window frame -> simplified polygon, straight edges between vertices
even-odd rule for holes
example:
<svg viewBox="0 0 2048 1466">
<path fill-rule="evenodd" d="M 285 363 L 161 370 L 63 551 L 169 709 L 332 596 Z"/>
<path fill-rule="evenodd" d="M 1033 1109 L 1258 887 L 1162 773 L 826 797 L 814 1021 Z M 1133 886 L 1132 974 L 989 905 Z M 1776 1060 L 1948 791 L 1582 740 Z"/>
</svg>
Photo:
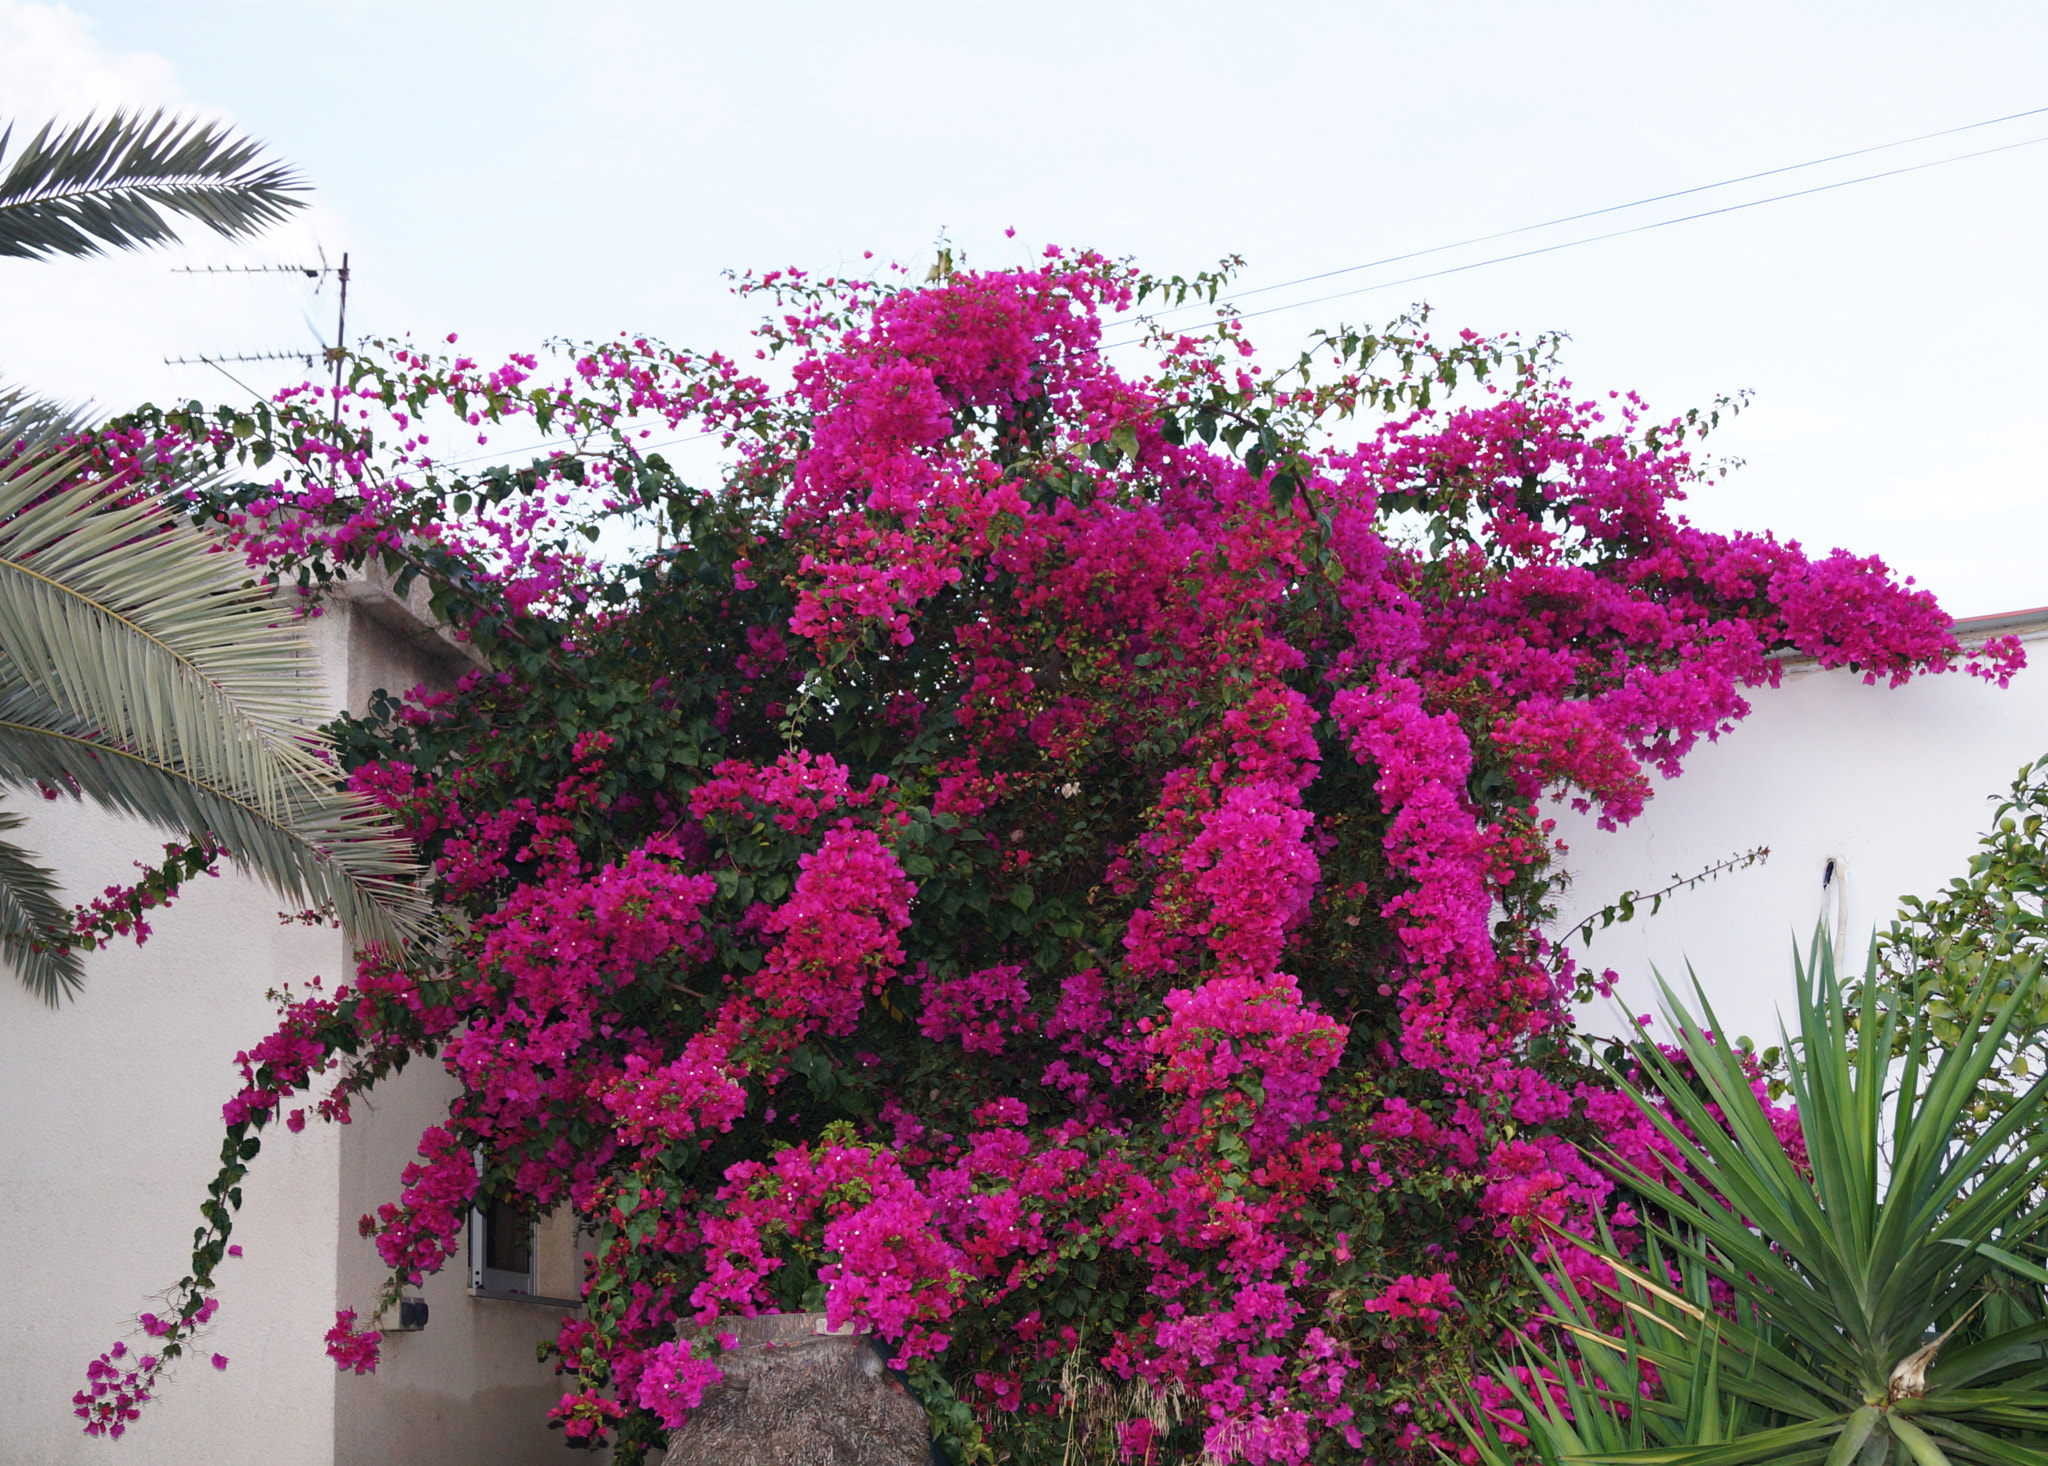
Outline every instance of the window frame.
<svg viewBox="0 0 2048 1466">
<path fill-rule="evenodd" d="M 582 1308 L 583 1299 L 546 1296 L 538 1291 L 539 1254 L 538 1219 L 527 1219 L 527 1270 L 523 1273 L 488 1266 L 491 1206 L 487 1204 L 471 1208 L 467 1227 L 470 1296 L 481 1299 L 534 1304 L 558 1308 Z"/>
</svg>

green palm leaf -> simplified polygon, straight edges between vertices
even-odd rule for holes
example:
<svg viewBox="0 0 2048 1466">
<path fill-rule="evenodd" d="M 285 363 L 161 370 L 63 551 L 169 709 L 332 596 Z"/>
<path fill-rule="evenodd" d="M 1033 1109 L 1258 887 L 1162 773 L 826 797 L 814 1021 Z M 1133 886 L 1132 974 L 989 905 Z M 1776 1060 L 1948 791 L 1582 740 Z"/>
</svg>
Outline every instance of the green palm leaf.
<svg viewBox="0 0 2048 1466">
<path fill-rule="evenodd" d="M 286 164 L 262 160 L 260 143 L 236 136 L 220 124 L 168 116 L 160 110 L 146 118 L 118 112 L 103 121 L 90 118 L 58 136 L 47 123 L 7 167 L 11 125 L 0 134 L 0 257 L 89 256 L 105 247 L 132 248 L 165 242 L 176 237 L 168 215 L 183 215 L 231 238 L 256 233 L 303 206 L 306 186 Z"/>
<path fill-rule="evenodd" d="M 355 940 L 400 945 L 419 932 L 424 904 L 410 881 L 415 872 L 407 845 L 377 808 L 353 796 L 301 786 L 274 803 L 259 802 L 249 790 L 216 784 L 185 769 L 152 760 L 19 684 L 0 688 L 0 783 L 73 790 L 80 796 L 190 837 L 208 833 L 220 840 L 233 864 L 256 875 L 292 899 L 312 906 L 330 905 Z"/>
<path fill-rule="evenodd" d="M 0 386 L 0 459 L 31 443 L 70 437 L 89 428 L 89 420 L 80 409 L 44 398 L 18 387 Z"/>
<path fill-rule="evenodd" d="M 65 996 L 75 996 L 82 983 L 83 963 L 75 949 L 35 943 L 36 936 L 64 925 L 69 912 L 59 898 L 56 877 L 31 854 L 11 842 L 0 840 L 0 951 L 32 992 L 53 1006 Z M 13 831 L 25 823 L 23 816 L 12 810 L 0 810 L 0 830 Z"/>
<path fill-rule="evenodd" d="M 45 441 L 0 468 L 0 783 L 67 789 L 189 837 L 212 833 L 236 862 L 294 898 L 331 906 L 357 940 L 398 944 L 417 931 L 423 915 L 408 844 L 373 804 L 334 790 L 332 769 L 311 727 L 327 715 L 315 700 L 320 674 L 309 647 L 286 627 L 267 591 L 243 580 L 236 561 L 131 479 L 90 474 L 79 457 L 54 450 Z"/>
<path fill-rule="evenodd" d="M 6 680 L 21 682 L 85 725 L 99 727 L 149 762 L 185 766 L 218 787 L 239 789 L 267 808 L 288 797 L 288 785 L 321 786 L 330 777 L 308 737 L 308 693 L 316 673 L 308 647 L 277 625 L 280 609 L 199 531 L 179 521 L 154 493 L 134 492 L 132 477 L 92 475 L 77 454 L 31 454 L 0 472 L 0 659 Z"/>
</svg>

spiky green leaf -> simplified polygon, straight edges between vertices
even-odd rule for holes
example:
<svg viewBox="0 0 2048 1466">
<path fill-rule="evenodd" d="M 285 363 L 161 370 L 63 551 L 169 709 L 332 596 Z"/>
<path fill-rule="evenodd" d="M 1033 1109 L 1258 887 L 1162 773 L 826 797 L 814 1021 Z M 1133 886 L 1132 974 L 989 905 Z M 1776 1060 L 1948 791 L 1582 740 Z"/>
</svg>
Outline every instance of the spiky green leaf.
<svg viewBox="0 0 2048 1466">
<path fill-rule="evenodd" d="M 56 876 L 34 855 L 9 841 L 0 841 L 0 952 L 31 992 L 51 1005 L 77 993 L 83 980 L 83 961 L 75 950 L 38 943 L 35 938 L 63 926 L 68 911 L 59 899 Z M 25 823 L 23 816 L 13 810 L 0 810 L 0 830 L 13 831 Z"/>
<path fill-rule="evenodd" d="M 11 124 L 0 135 L 0 257 L 90 256 L 108 246 L 137 249 L 176 238 L 171 216 L 183 216 L 230 238 L 256 234 L 303 206 L 307 186 L 286 164 L 262 158 L 262 144 L 239 136 L 218 123 L 171 116 L 160 110 L 146 117 L 117 112 L 103 120 L 90 118 L 59 134 L 54 123 L 45 124 L 8 163 Z"/>
</svg>

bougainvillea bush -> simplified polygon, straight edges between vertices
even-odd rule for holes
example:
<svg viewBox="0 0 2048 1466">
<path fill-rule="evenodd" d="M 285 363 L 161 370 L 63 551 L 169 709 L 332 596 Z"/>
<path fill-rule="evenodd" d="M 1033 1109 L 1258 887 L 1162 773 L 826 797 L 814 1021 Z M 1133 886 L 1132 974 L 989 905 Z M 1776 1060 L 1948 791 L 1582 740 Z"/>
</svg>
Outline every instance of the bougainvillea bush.
<svg viewBox="0 0 2048 1466">
<path fill-rule="evenodd" d="M 462 1091 L 364 1230 L 401 1286 L 450 1261 L 478 1204 L 573 1208 L 590 1235 L 586 1309 L 559 1336 L 565 1432 L 637 1460 L 715 1381 L 720 1317 L 814 1308 L 886 1340 L 956 1459 L 1427 1460 L 1445 1384 L 1468 1380 L 1533 1301 L 1512 1255 L 1542 1227 L 1629 1229 L 1634 1213 L 1578 1145 L 1595 1134 L 1649 1169 L 1661 1140 L 1633 1107 L 1575 1059 L 1566 1003 L 1588 981 L 1544 934 L 1561 868 L 1546 793 L 1625 822 L 1700 739 L 1729 729 L 1790 651 L 1891 681 L 1959 666 L 2002 681 L 2021 659 L 2011 642 L 1965 657 L 1936 604 L 1868 558 L 1698 530 L 1676 515 L 1708 415 L 1655 423 L 1631 396 L 1584 402 L 1555 371 L 1555 341 L 1336 331 L 1282 372 L 1259 371 L 1234 322 L 1106 355 L 1105 319 L 1148 302 L 1215 298 L 1217 277 L 1161 281 L 1094 254 L 1049 250 L 1036 268 L 854 283 L 779 272 L 741 285 L 774 300 L 756 367 L 629 338 L 495 367 L 401 345 L 357 360 L 341 404 L 310 387 L 252 412 L 144 414 L 126 430 L 212 453 L 249 482 L 204 506 L 262 571 L 308 587 L 368 567 L 425 584 L 491 665 L 340 723 L 346 780 L 402 813 L 431 868 L 446 938 L 289 999 L 279 1031 L 249 1048 L 192 1273 L 160 1330 L 180 1349 L 206 1313 L 258 1129 L 348 1119 L 351 1101 L 409 1059 L 444 1064 Z M 568 438 L 526 467 L 462 474 L 445 460 L 513 420 Z M 96 1429 L 128 1421 L 166 1354 L 160 1338 L 145 1370 L 109 1357 L 79 1407 Z M 690 488 L 650 445 L 681 431 L 719 435 L 723 482 Z M 374 1368 L 378 1299 L 360 1299 L 327 1336 L 340 1368 Z M 605 522 L 638 526 L 649 554 L 597 559 Z"/>
</svg>

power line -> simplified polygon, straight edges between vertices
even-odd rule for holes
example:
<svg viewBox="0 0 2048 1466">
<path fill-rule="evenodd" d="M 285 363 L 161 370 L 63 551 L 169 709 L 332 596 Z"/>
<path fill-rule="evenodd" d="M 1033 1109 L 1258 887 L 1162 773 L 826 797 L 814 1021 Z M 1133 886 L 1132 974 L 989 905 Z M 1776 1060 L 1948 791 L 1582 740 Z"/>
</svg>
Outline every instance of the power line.
<svg viewBox="0 0 2048 1466">
<path fill-rule="evenodd" d="M 539 450 L 575 442 L 574 437 L 564 437 L 545 439 L 524 449 L 514 449 L 482 452 L 458 458 L 437 460 L 438 466 L 446 468 L 479 461 L 489 458 L 501 458 L 509 451 L 540 453 Z M 646 452 L 716 436 L 724 430 L 717 429 L 641 445 L 641 451 Z"/>
<path fill-rule="evenodd" d="M 1234 293 L 1238 299 L 1350 273 L 1396 263 L 1661 202 L 1792 172 L 2047 113 L 2048 106 L 1997 117 L 1765 170 L 1704 185 L 1691 187 L 1462 240 Z M 1164 315 L 1199 307 L 1183 306 L 1158 313 Z"/>
<path fill-rule="evenodd" d="M 1508 254 L 1317 297 L 1239 314 L 1236 319 L 1250 319 L 1375 291 L 1466 272 L 1496 264 L 1504 263 L 1690 222 L 1838 189 L 1858 184 L 1906 174 L 2048 142 L 2048 135 L 2036 138 L 1884 171 L 1669 219 Z M 715 434 L 706 432 L 645 445 L 648 450 L 699 440 Z M 482 453 L 442 461 L 442 466 L 449 467 L 503 455 L 496 453 Z M 1282 284 L 1304 283 L 1370 267 L 1354 266 Z M 1504 237 L 1550 226 L 1546 224 L 1529 226 L 1480 237 L 1484 240 Z M 1651 202 L 1677 197 L 1725 185 L 1708 185 L 1698 189 L 1682 190 L 1640 202 Z M 1635 205 L 1619 205 L 1570 217 L 1574 219 L 1592 217 L 1630 207 Z M 1903 144 L 1886 144 L 1834 156 L 1838 158 L 1860 155 Z M 1142 343 L 1142 336 L 1106 344 L 1105 350 Z M 1455 244 L 1393 258 L 1406 259 L 1460 247 Z M 1978 123 L 1923 136 L 1933 137 L 1992 124 Z M 1803 164 L 1747 176 L 1751 179 L 1813 165 Z M 572 441 L 568 438 L 548 440 L 534 446 L 534 450 Z M 2015 117 L 2035 115 L 2048 109 L 2044 108 L 2027 113 L 2011 114 Z M 1251 293 L 1262 293 L 1283 287 L 1276 284 Z M 1555 220 L 1552 224 L 1570 220 Z"/>
<path fill-rule="evenodd" d="M 2048 142 L 2048 134 L 2023 141 L 1888 170 L 1800 190 L 1526 250 L 1289 303 L 1236 315 L 1237 320 L 1251 319 L 1371 292 L 1433 279 L 1585 245 L 1623 237 L 1869 182 L 1894 177 Z M 1106 349 L 1142 343 L 1143 337 L 1109 343 Z M 1337 271 L 1305 278 L 1309 281 L 1344 271 Z"/>
<path fill-rule="evenodd" d="M 1567 249 L 1888 178 L 2048 142 L 2048 135 L 1718 208 L 1531 249 L 1241 314 L 1236 319 L 1250 319 Z M 1241 292 L 1238 296 L 1255 295 L 1416 258 L 1764 178 L 2048 113 L 2046 106 L 1728 179 L 1464 240 Z M 650 450 L 714 436 L 707 432 L 645 445 Z M 443 461 L 446 467 L 501 455 L 488 453 Z M 1104 350 L 1141 343 L 1143 337 L 1108 343 Z M 573 440 L 544 440 L 536 449 Z"/>
<path fill-rule="evenodd" d="M 1861 156 L 2048 113 L 2046 106 L 1957 126 L 1596 209 L 1238 292 L 1239 299 L 1505 238 Z M 1237 315 L 1236 319 L 1249 319 L 1405 285 L 1770 204 L 2048 142 L 2044 136 L 1705 211 L 1508 254 Z M 643 445 L 648 452 L 717 435 L 709 431 Z M 500 450 L 441 460 L 440 467 L 450 467 L 504 456 Z M 310 276 L 316 272 L 303 266 L 239 267 L 250 273 L 303 271 Z M 542 440 L 525 451 L 535 451 L 575 441 L 569 437 Z M 1141 343 L 1143 337 L 1109 343 L 1104 350 Z M 1183 305 L 1158 313 L 1162 316 L 1200 307 Z M 218 364 L 202 356 L 196 364 Z M 211 268 L 183 273 L 217 273 Z"/>
</svg>

